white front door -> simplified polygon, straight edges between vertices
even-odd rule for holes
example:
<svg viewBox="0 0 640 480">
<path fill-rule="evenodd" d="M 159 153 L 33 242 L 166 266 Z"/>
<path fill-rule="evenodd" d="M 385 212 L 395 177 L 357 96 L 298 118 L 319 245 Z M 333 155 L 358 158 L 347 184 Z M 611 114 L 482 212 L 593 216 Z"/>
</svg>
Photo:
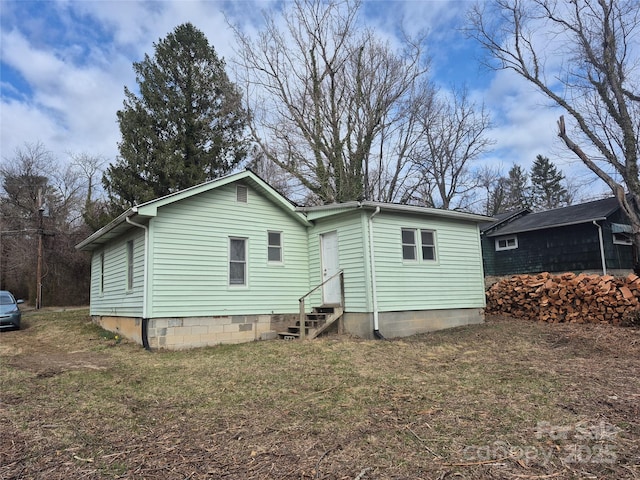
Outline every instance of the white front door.
<svg viewBox="0 0 640 480">
<path fill-rule="evenodd" d="M 321 262 L 323 282 L 334 275 L 339 271 L 338 238 L 336 230 L 321 235 Z M 323 285 L 323 304 L 328 305 L 337 305 L 341 303 L 341 298 L 340 277 L 336 276 Z"/>
</svg>

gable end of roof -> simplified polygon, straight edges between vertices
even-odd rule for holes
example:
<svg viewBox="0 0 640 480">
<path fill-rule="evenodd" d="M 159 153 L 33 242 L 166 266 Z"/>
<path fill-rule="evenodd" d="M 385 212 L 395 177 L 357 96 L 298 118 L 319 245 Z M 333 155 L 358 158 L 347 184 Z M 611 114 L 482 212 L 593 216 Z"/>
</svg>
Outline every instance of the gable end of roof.
<svg viewBox="0 0 640 480">
<path fill-rule="evenodd" d="M 250 170 L 246 170 L 231 174 L 152 200 L 130 208 L 111 222 L 75 246 L 77 250 L 90 251 L 133 228 L 126 220 L 150 218 L 157 216 L 160 207 L 227 185 L 238 182 L 245 182 L 269 199 L 274 205 L 284 210 L 301 224 L 307 226 L 311 224 L 305 216 L 297 211 L 294 203 L 289 200 L 261 178 Z"/>
</svg>

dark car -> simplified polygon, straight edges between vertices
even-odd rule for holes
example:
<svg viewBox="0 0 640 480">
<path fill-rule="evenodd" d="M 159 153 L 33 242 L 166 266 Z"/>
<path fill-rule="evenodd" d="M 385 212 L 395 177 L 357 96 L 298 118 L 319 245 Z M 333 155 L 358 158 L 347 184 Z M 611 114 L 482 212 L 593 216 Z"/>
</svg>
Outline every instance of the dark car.
<svg viewBox="0 0 640 480">
<path fill-rule="evenodd" d="M 18 305 L 23 303 L 23 300 L 18 300 L 16 301 L 12 294 L 8 291 L 0 291 L 0 330 L 9 329 L 19 329 L 21 320 L 21 312 L 19 309 Z"/>
</svg>

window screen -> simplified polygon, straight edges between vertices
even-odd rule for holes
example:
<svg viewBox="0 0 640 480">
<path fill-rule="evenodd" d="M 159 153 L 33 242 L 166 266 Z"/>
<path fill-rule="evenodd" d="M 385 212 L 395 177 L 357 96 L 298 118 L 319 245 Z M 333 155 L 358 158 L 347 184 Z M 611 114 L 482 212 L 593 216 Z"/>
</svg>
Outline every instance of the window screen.
<svg viewBox="0 0 640 480">
<path fill-rule="evenodd" d="M 402 252 L 404 260 L 417 260 L 416 243 L 416 231 L 413 229 L 402 229 Z"/>
<path fill-rule="evenodd" d="M 268 262 L 282 262 L 282 236 L 281 232 L 268 231 Z"/>
<path fill-rule="evenodd" d="M 229 285 L 246 285 L 246 239 L 236 238 L 230 238 L 229 259 Z"/>
</svg>

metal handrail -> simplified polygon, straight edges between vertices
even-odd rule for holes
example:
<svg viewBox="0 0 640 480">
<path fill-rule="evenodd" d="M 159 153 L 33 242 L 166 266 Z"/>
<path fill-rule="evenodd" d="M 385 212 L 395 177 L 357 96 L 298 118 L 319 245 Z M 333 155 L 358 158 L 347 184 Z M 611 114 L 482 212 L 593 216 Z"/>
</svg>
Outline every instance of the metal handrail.
<svg viewBox="0 0 640 480">
<path fill-rule="evenodd" d="M 344 291 L 343 270 L 340 270 L 334 274 L 326 279 L 321 283 L 308 292 L 303 296 L 299 298 L 299 313 L 300 335 L 300 339 L 304 339 L 306 335 L 306 323 L 305 298 L 312 294 L 314 292 L 328 282 L 338 276 L 342 277 L 340 282 L 341 290 L 341 306 L 345 307 L 344 306 Z"/>
</svg>

